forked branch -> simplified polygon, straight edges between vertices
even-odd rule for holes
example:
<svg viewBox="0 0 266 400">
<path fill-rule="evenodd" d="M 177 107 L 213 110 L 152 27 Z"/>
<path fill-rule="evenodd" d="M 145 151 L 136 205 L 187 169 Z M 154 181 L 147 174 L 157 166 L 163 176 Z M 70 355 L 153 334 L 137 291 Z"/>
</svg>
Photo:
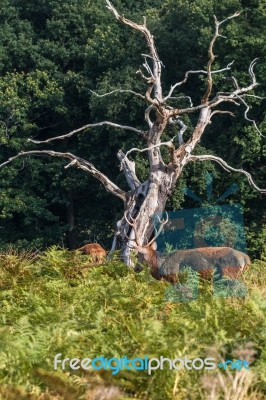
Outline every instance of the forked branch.
<svg viewBox="0 0 266 400">
<path fill-rule="evenodd" d="M 208 100 L 206 104 L 201 104 L 193 107 L 182 109 L 175 108 L 170 110 L 169 113 L 170 118 L 186 114 L 193 113 L 209 109 L 213 109 L 210 115 L 210 122 L 212 116 L 219 113 L 222 114 L 227 114 L 234 115 L 230 112 L 225 110 L 221 111 L 219 110 L 215 110 L 215 107 L 222 103 L 231 103 L 239 107 L 242 103 L 245 107 L 244 118 L 248 121 L 252 122 L 254 127 L 261 136 L 263 136 L 257 125 L 255 120 L 250 119 L 247 115 L 250 108 L 244 97 L 258 97 L 248 93 L 253 91 L 258 85 L 254 71 L 254 67 L 256 64 L 257 59 L 254 59 L 251 63 L 249 67 L 249 74 L 251 79 L 251 83 L 247 86 L 241 88 L 235 79 L 233 79 L 234 89 L 232 92 L 218 92 L 212 100 Z M 203 134 L 203 130 L 201 130 L 201 134 Z M 198 128 L 196 126 L 195 130 Z"/>
<path fill-rule="evenodd" d="M 183 80 L 172 85 L 170 89 L 168 95 L 162 100 L 165 102 L 170 98 L 171 98 L 173 91 L 178 87 L 184 84 L 188 80 L 189 76 L 189 75 L 193 74 L 204 75 L 208 74 L 208 71 L 202 70 L 190 70 L 186 72 Z M 209 72 L 212 74 L 215 74 L 230 70 L 231 70 L 231 67 L 234 61 L 233 61 L 227 65 L 227 66 L 221 69 Z"/>
<path fill-rule="evenodd" d="M 219 32 L 219 29 L 222 24 L 231 19 L 239 16 L 241 12 L 239 12 L 234 13 L 234 14 L 219 22 L 216 17 L 217 16 L 214 16 L 215 24 L 215 32 L 213 37 L 210 43 L 208 52 L 209 60 L 207 66 L 207 89 L 202 99 L 202 104 L 206 104 L 208 102 L 210 94 L 211 94 L 213 82 L 211 68 L 212 70 L 212 65 L 215 59 L 215 56 L 213 52 L 213 48 L 216 41 L 219 36 L 221 36 Z"/>
<path fill-rule="evenodd" d="M 154 95 L 155 99 L 161 103 L 163 99 L 162 95 L 161 76 L 161 71 L 162 63 L 159 58 L 152 34 L 147 27 L 145 17 L 143 25 L 138 24 L 130 20 L 119 14 L 119 13 L 109 0 L 106 0 L 107 7 L 114 15 L 116 19 L 124 24 L 129 26 L 134 29 L 141 32 L 145 37 L 150 53 L 148 56 L 152 60 L 153 67 L 152 71 L 150 68 L 146 58 L 148 55 L 144 55 L 145 61 L 144 66 L 150 75 L 149 79 L 152 84 L 152 88 L 154 88 Z M 155 105 L 157 104 L 157 102 L 146 96 L 147 99 Z"/>
</svg>

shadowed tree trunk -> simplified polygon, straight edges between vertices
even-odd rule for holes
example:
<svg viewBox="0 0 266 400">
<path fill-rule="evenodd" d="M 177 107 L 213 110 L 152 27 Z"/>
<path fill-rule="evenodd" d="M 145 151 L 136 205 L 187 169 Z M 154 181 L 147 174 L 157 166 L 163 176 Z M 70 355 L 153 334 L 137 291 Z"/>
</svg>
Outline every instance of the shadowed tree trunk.
<svg viewBox="0 0 266 400">
<path fill-rule="evenodd" d="M 74 204 L 73 193 L 70 191 L 68 195 L 68 203 L 66 209 L 66 214 L 68 229 L 66 235 L 67 243 L 67 247 L 71 250 L 75 249 L 76 248 L 76 244 L 75 225 L 75 213 Z"/>
</svg>

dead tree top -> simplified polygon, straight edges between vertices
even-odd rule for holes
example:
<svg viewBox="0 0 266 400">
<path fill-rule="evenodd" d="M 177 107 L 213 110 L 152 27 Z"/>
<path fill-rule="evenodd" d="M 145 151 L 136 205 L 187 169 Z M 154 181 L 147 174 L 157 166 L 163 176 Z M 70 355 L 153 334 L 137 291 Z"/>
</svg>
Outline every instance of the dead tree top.
<svg viewBox="0 0 266 400">
<path fill-rule="evenodd" d="M 188 70 L 181 81 L 173 84 L 167 91 L 163 90 L 161 79 L 162 71 L 162 62 L 159 57 L 153 36 L 147 26 L 145 17 L 142 25 L 122 16 L 110 1 L 106 0 L 106 7 L 119 22 L 143 34 L 148 48 L 148 54 L 142 54 L 144 59 L 143 68 L 136 72 L 147 84 L 145 95 L 138 93 L 133 90 L 118 89 L 102 94 L 91 92 L 98 97 L 109 96 L 118 92 L 123 93 L 127 92 L 139 97 L 148 103 L 144 113 L 144 118 L 147 124 L 147 129 L 143 130 L 130 126 L 108 121 L 87 124 L 68 133 L 42 141 L 27 139 L 33 144 L 49 144 L 54 141 L 69 138 L 83 131 L 105 125 L 127 131 L 138 135 L 144 139 L 146 145 L 143 149 L 133 148 L 124 153 L 121 149 L 118 153 L 121 169 L 124 173 L 130 190 L 135 190 L 142 184 L 136 175 L 134 161 L 129 160 L 128 156 L 134 152 L 147 152 L 150 165 L 150 172 L 149 179 L 151 183 L 154 176 L 155 167 L 160 164 L 168 172 L 180 174 L 185 165 L 190 162 L 210 160 L 216 162 L 227 171 L 239 172 L 246 176 L 251 186 L 263 194 L 266 190 L 258 187 L 253 180 L 250 174 L 242 169 L 237 169 L 229 165 L 222 159 L 209 154 L 196 156 L 192 154 L 206 128 L 212 121 L 213 115 L 224 114 L 234 115 L 230 110 L 219 109 L 219 105 L 228 103 L 238 106 L 244 106 L 244 119 L 252 123 L 257 133 L 262 134 L 255 120 L 248 118 L 249 106 L 247 100 L 248 96 L 260 98 L 252 93 L 258 85 L 254 71 L 257 59 L 253 60 L 250 64 L 248 70 L 250 78 L 249 86 L 241 87 L 236 78 L 231 75 L 232 87 L 231 92 L 218 92 L 214 94 L 213 81 L 213 74 L 222 74 L 226 71 L 231 71 L 233 61 L 224 68 L 216 70 L 212 69 L 215 58 L 214 47 L 217 40 L 221 36 L 220 31 L 221 26 L 230 20 L 239 16 L 241 12 L 237 12 L 221 21 L 214 16 L 215 30 L 208 49 L 208 62 L 206 70 Z M 126 193 L 99 171 L 90 163 L 70 153 L 61 153 L 48 150 L 33 150 L 22 152 L 3 163 L 2 167 L 17 158 L 32 155 L 46 155 L 65 158 L 71 161 L 66 167 L 72 166 L 83 169 L 101 182 L 107 190 L 124 201 L 126 201 Z M 199 105 L 193 105 L 192 99 L 188 96 L 175 96 L 174 92 L 184 85 L 192 74 L 201 74 L 206 75 L 206 90 Z M 185 114 L 198 113 L 198 120 L 188 140 L 184 141 L 183 136 L 187 127 L 181 119 Z M 175 125 L 180 128 L 172 139 L 167 141 L 162 141 L 161 138 L 168 125 Z M 185 97 L 189 104 L 186 108 L 173 107 L 169 105 L 169 100 L 178 100 Z M 165 164 L 161 155 L 161 146 L 166 146 L 171 156 L 171 163 Z M 155 116 L 153 121 L 151 115 L 152 110 Z"/>
</svg>

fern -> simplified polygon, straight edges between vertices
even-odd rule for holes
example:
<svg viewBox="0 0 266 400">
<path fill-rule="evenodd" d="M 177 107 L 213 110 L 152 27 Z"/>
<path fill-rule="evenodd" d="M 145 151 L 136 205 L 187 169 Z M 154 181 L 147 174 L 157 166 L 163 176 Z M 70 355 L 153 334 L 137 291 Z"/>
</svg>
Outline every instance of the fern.
<svg viewBox="0 0 266 400">
<path fill-rule="evenodd" d="M 266 389 L 266 376 L 264 372 L 266 363 L 265 344 L 266 340 L 265 327 L 266 302 L 264 294 L 265 280 L 260 272 L 264 264 L 256 263 L 244 277 L 249 290 L 246 297 L 213 296 L 213 285 L 200 281 L 196 273 L 187 268 L 177 286 L 173 287 L 166 282 L 154 280 L 146 267 L 139 275 L 124 267 L 118 255 L 109 263 L 86 270 L 89 262 L 87 257 L 64 249 L 52 247 L 28 263 L 22 256 L 21 264 L 17 262 L 12 274 L 7 267 L 0 269 L 0 281 L 4 286 L 0 294 L 1 309 L 0 320 L 1 349 L 0 356 L 0 398 L 42 400 L 67 398 L 81 400 L 103 393 L 120 393 L 122 398 L 130 397 L 157 400 L 196 398 L 202 400 L 206 398 L 205 388 L 200 383 L 200 376 L 198 371 L 178 371 L 178 380 L 173 370 L 156 370 L 151 377 L 140 371 L 123 371 L 113 376 L 110 371 L 53 371 L 53 357 L 59 352 L 64 357 L 94 358 L 102 355 L 109 357 L 143 357 L 147 355 L 151 357 L 205 357 L 209 356 L 210 348 L 215 348 L 217 352 L 226 349 L 228 356 L 240 343 L 244 344 L 252 338 L 258 349 L 258 355 L 252 370 L 256 384 L 250 390 L 259 395 Z M 179 290 L 182 295 L 192 294 L 194 300 L 187 298 L 175 301 L 164 294 L 173 292 L 176 297 Z M 177 394 L 173 397 L 174 386 Z M 215 286 L 222 283 L 217 280 Z M 7 259 L 2 255 L 2 262 Z"/>
</svg>

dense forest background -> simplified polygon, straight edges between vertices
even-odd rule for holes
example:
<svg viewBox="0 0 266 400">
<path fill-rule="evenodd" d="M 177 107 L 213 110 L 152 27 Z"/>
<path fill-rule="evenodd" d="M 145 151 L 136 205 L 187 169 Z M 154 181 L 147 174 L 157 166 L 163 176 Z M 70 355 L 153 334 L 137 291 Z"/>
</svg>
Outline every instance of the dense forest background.
<svg viewBox="0 0 266 400">
<path fill-rule="evenodd" d="M 98 99 L 91 91 L 105 93 L 119 87 L 144 92 L 146 84 L 135 74 L 142 62 L 141 53 L 146 52 L 144 39 L 129 28 L 119 24 L 107 10 L 104 0 L 27 0 L 2 0 L 0 8 L 0 163 L 21 151 L 33 149 L 34 145 L 26 140 L 31 137 L 40 140 L 66 133 L 85 124 L 107 120 L 145 129 L 144 112 L 146 102 L 129 94 L 116 94 Z M 109 249 L 116 222 L 123 212 L 123 204 L 106 192 L 99 182 L 80 170 L 64 169 L 66 162 L 45 157 L 30 157 L 17 160 L 0 171 L 0 246 L 3 250 L 10 243 L 19 248 L 44 248 L 54 244 L 76 249 L 83 240 L 96 241 Z M 265 37 L 266 33 L 266 0 L 224 0 L 219 2 L 212 0 L 171 0 L 123 1 L 117 0 L 113 3 L 125 15 L 136 21 L 142 21 L 142 16 L 146 15 L 148 25 L 155 38 L 160 57 L 164 64 L 163 81 L 165 88 L 182 79 L 186 71 L 206 68 L 208 45 L 214 28 L 213 13 L 221 20 L 238 10 L 242 11 L 241 16 L 225 26 L 222 33 L 227 38 L 219 38 L 215 46 L 215 68 L 223 67 L 234 60 L 232 74 L 244 85 L 249 81 L 248 68 L 253 58 L 259 58 L 255 70 L 259 85 L 255 94 L 266 97 Z M 233 173 L 229 174 L 211 163 L 192 163 L 185 171 L 167 208 L 171 210 L 196 207 L 196 203 L 184 194 L 184 188 L 188 187 L 207 202 L 205 174 L 209 171 L 214 176 L 213 201 L 234 182 L 240 189 L 225 200 L 223 204 L 238 203 L 243 206 L 249 254 L 260 258 L 266 237 L 262 195 L 251 188 L 244 177 Z M 238 107 L 234 118 L 227 115 L 217 115 L 203 137 L 198 153 L 210 153 L 223 157 L 230 165 L 250 171 L 258 187 L 264 187 L 263 160 L 265 153 L 265 141 L 250 123 L 243 118 L 244 108 Z M 124 150 L 141 145 L 141 139 L 120 130 L 104 127 L 86 131 L 78 136 L 49 147 L 59 151 L 69 151 L 90 161 L 123 189 L 127 186 L 115 155 L 120 148 Z M 266 136 L 265 100 L 248 98 L 251 105 L 250 118 L 255 119 L 262 133 Z M 191 76 L 182 90 L 198 102 L 206 88 L 203 77 Z M 144 155 L 137 154 L 137 172 L 142 180 L 147 174 L 147 161 Z M 215 90 L 225 90 L 231 82 L 217 75 L 215 79 Z M 194 121 L 193 116 L 183 120 L 190 128 Z"/>
<path fill-rule="evenodd" d="M 203 200 L 202 206 L 211 204 L 234 183 L 240 188 L 219 204 L 240 203 L 243 208 L 248 249 L 253 264 L 234 287 L 226 279 L 213 283 L 198 280 L 197 274 L 187 271 L 180 278 L 181 287 L 189 282 L 198 299 L 191 301 L 171 297 L 172 289 L 167 282 L 154 280 L 146 267 L 139 275 L 124 266 L 116 252 L 112 260 L 93 268 L 88 256 L 67 249 L 77 248 L 84 240 L 97 241 L 109 250 L 116 221 L 123 215 L 123 204 L 105 191 L 104 187 L 85 172 L 65 167 L 65 161 L 45 156 L 18 158 L 0 170 L 0 398 L 4 400 L 151 400 L 264 400 L 266 392 L 266 333 L 265 324 L 266 298 L 265 262 L 263 248 L 266 238 L 265 222 L 266 218 L 262 195 L 252 188 L 244 176 L 227 172 L 212 163 L 190 163 L 185 170 L 167 207 L 167 211 L 198 207 L 198 203 L 184 193 L 184 189 L 189 188 Z M 98 98 L 92 92 L 104 93 L 120 88 L 145 93 L 146 84 L 135 74 L 143 62 L 141 55 L 147 51 L 143 37 L 117 21 L 107 9 L 105 0 L 0 0 L 0 164 L 21 151 L 46 148 L 61 151 L 69 151 L 90 161 L 123 189 L 129 190 L 116 155 L 117 151 L 143 146 L 142 139 L 121 130 L 104 127 L 88 130 L 77 136 L 42 147 L 29 142 L 29 138 L 43 140 L 66 133 L 85 124 L 107 120 L 145 129 L 144 112 L 146 105 L 142 99 L 127 93 Z M 258 84 L 256 95 L 266 98 L 266 0 L 124 0 L 113 0 L 120 13 L 140 23 L 147 16 L 147 24 L 155 38 L 160 58 L 164 62 L 163 83 L 166 91 L 175 82 L 182 80 L 186 71 L 206 68 L 208 60 L 208 46 L 214 30 L 213 13 L 220 21 L 239 10 L 242 14 L 223 26 L 214 50 L 217 55 L 213 69 L 224 67 L 234 60 L 231 72 L 243 86 L 250 82 L 248 71 L 251 61 L 258 57 L 255 68 Z M 215 154 L 236 168 L 242 168 L 251 173 L 258 187 L 265 187 L 265 140 L 244 117 L 245 107 L 233 107 L 236 116 L 216 115 L 207 129 L 197 150 L 198 154 Z M 54 356 L 59 353 L 66 357 L 156 357 L 214 357 L 217 361 L 243 359 L 251 364 L 250 370 L 178 371 L 157 369 L 151 377 L 141 371 L 122 370 L 115 376 L 110 371 L 54 370 Z M 206 89 L 205 77 L 191 75 L 179 94 L 190 95 L 197 105 Z M 251 119 L 255 119 L 262 133 L 266 137 L 265 99 L 249 97 Z M 136 153 L 137 174 L 142 181 L 148 176 L 148 163 L 145 154 Z M 232 89 L 232 81 L 214 74 L 214 91 Z M 197 116 L 184 117 L 184 123 L 188 126 L 184 139 L 189 138 Z M 206 173 L 213 175 L 213 198 L 208 200 Z M 174 134 L 171 127 L 163 139 L 169 140 Z M 185 99 L 179 102 L 181 107 L 187 105 Z"/>
</svg>

